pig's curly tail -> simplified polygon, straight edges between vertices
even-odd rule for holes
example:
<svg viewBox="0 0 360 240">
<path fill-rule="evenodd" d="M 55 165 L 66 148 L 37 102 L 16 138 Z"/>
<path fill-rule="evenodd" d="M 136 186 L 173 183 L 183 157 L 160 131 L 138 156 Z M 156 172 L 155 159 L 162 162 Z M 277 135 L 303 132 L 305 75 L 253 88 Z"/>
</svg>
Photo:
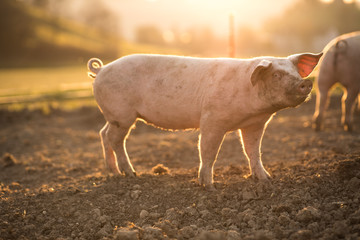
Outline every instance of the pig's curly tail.
<svg viewBox="0 0 360 240">
<path fill-rule="evenodd" d="M 88 61 L 87 66 L 89 71 L 88 74 L 90 77 L 95 78 L 97 74 L 101 69 L 103 65 L 102 61 L 100 59 L 96 58 L 92 58 Z"/>
</svg>

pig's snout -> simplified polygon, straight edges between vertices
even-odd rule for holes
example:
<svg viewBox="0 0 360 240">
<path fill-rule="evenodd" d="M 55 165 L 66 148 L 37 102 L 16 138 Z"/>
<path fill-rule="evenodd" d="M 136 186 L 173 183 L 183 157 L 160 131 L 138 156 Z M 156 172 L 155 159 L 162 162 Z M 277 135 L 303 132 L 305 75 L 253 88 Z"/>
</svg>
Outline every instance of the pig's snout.
<svg viewBox="0 0 360 240">
<path fill-rule="evenodd" d="M 303 80 L 303 82 L 299 85 L 297 91 L 298 89 L 299 94 L 306 95 L 310 93 L 312 89 L 313 84 L 311 80 L 305 79 L 307 80 Z"/>
</svg>

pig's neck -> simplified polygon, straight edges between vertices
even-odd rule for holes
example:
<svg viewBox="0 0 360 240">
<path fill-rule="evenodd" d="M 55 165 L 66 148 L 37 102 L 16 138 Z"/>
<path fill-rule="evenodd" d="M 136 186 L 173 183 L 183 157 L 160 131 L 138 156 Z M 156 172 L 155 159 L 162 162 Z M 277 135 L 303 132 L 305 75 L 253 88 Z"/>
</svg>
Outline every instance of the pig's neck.
<svg viewBox="0 0 360 240">
<path fill-rule="evenodd" d="M 279 105 L 274 104 L 274 102 L 269 99 L 265 97 L 264 98 L 264 93 L 261 91 L 264 91 L 264 89 L 262 89 L 258 86 L 255 86 L 252 93 L 250 93 L 253 100 L 250 103 L 250 108 L 253 109 L 253 112 L 261 113 L 265 113 L 272 114 L 284 108 L 286 108 Z"/>
<path fill-rule="evenodd" d="M 272 114 L 284 108 L 282 107 L 273 105 L 273 104 L 263 101 L 262 100 L 262 104 L 260 104 L 255 108 L 257 112 Z"/>
</svg>

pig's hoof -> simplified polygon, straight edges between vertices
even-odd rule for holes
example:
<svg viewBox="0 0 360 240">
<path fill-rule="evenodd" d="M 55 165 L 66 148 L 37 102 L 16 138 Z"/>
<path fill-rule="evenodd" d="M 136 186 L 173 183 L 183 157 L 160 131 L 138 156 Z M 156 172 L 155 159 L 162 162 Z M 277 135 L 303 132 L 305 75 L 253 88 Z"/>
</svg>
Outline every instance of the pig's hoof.
<svg viewBox="0 0 360 240">
<path fill-rule="evenodd" d="M 317 132 L 321 131 L 321 126 L 318 124 L 313 124 L 312 128 Z"/>
<path fill-rule="evenodd" d="M 136 172 L 132 172 L 128 173 L 125 173 L 125 176 L 128 177 L 136 177 L 136 175 L 137 177 Z"/>
<path fill-rule="evenodd" d="M 109 169 L 109 173 L 115 175 L 116 176 L 117 175 L 121 175 L 121 172 L 117 169 Z"/>
<path fill-rule="evenodd" d="M 207 191 L 216 191 L 216 189 L 213 183 L 211 182 L 205 181 L 200 178 L 199 181 L 199 185 L 205 189 Z"/>
<path fill-rule="evenodd" d="M 273 178 L 266 172 L 265 172 L 261 174 L 251 174 L 250 177 L 255 180 L 268 182 L 269 181 Z"/>
<path fill-rule="evenodd" d="M 262 178 L 258 178 L 258 180 L 263 181 L 269 182 L 273 179 L 272 178 L 270 175 L 266 175 L 266 177 Z"/>
<path fill-rule="evenodd" d="M 315 118 L 314 120 L 313 118 L 312 127 L 316 132 L 317 132 L 321 131 L 322 125 L 322 123 L 319 118 Z"/>
<path fill-rule="evenodd" d="M 210 186 L 214 184 L 212 183 L 213 181 L 211 177 L 204 176 L 204 174 L 201 174 L 198 179 L 200 186 Z"/>
<path fill-rule="evenodd" d="M 350 124 L 344 124 L 344 131 L 351 132 L 353 131 L 352 125 Z"/>
<path fill-rule="evenodd" d="M 206 191 L 212 192 L 216 192 L 217 190 L 214 185 L 215 184 L 207 184 L 209 185 L 205 185 L 203 186 Z"/>
</svg>

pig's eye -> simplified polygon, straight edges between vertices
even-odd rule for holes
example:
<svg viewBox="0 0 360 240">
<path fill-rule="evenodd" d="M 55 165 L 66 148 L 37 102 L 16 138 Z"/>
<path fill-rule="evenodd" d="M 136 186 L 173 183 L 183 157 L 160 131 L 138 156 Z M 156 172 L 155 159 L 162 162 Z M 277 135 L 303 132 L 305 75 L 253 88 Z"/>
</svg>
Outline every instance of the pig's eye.
<svg viewBox="0 0 360 240">
<path fill-rule="evenodd" d="M 282 77 L 282 73 L 277 71 L 278 72 L 274 72 L 273 74 L 273 78 L 280 79 Z"/>
</svg>

